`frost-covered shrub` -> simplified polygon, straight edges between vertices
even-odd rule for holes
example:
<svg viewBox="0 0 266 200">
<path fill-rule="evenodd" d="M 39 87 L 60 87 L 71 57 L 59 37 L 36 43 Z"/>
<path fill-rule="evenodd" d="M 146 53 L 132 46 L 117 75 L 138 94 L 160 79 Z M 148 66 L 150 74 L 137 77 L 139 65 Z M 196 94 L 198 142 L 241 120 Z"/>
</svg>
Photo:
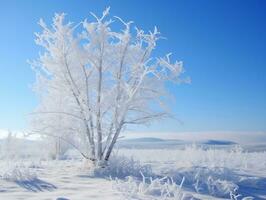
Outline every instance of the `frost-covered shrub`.
<svg viewBox="0 0 266 200">
<path fill-rule="evenodd" d="M 30 168 L 39 169 L 44 167 L 42 165 L 41 162 L 37 163 L 36 162 L 32 162 L 27 166 Z"/>
<path fill-rule="evenodd" d="M 12 165 L 14 166 L 9 165 L 6 167 L 1 169 L 1 175 L 0 175 L 2 179 L 9 181 L 16 182 L 28 181 L 32 181 L 37 179 L 37 174 L 30 168 L 24 165 Z"/>
<path fill-rule="evenodd" d="M 193 167 L 189 168 L 177 169 L 168 170 L 167 174 L 173 177 L 175 181 L 181 181 L 184 176 L 186 179 L 186 186 L 193 189 L 194 190 L 199 193 L 205 193 L 221 197 L 227 197 L 232 190 L 238 186 L 232 181 L 234 178 L 234 174 L 231 173 L 231 171 L 223 168 L 216 168 L 212 169 L 204 167 Z M 229 181 L 228 177 L 230 177 Z"/>
<path fill-rule="evenodd" d="M 182 186 L 185 180 L 183 177 L 181 184 L 177 185 L 173 180 L 173 179 L 165 177 L 163 178 L 157 178 L 153 179 L 152 177 L 146 177 L 141 173 L 142 177 L 142 181 L 139 180 L 131 176 L 127 177 L 126 180 L 112 179 L 111 178 L 113 188 L 119 191 L 124 195 L 126 199 L 152 199 L 157 200 L 155 199 L 174 200 L 181 200 L 196 199 L 191 196 L 192 195 L 187 194 L 182 191 Z"/>
<path fill-rule="evenodd" d="M 140 171 L 147 176 L 152 176 L 152 170 L 150 165 L 144 165 L 139 162 L 140 161 L 135 160 L 132 158 L 128 158 L 124 156 L 113 156 L 108 163 L 106 167 L 102 168 L 102 167 L 95 168 L 94 170 L 94 174 L 95 176 L 106 177 L 110 177 L 122 178 L 122 179 L 128 176 L 139 177 L 140 177 Z"/>
<path fill-rule="evenodd" d="M 180 182 L 184 176 L 186 180 L 183 186 L 201 194 L 209 194 L 214 196 L 227 198 L 230 196 L 230 192 L 234 190 L 234 188 L 239 187 L 239 191 L 244 195 L 248 195 L 245 190 L 246 186 L 251 187 L 259 191 L 264 191 L 266 186 L 264 177 L 262 179 L 260 172 L 264 172 L 266 168 L 266 152 L 245 152 L 240 146 L 236 146 L 228 148 L 203 148 L 199 146 L 194 145 L 188 146 L 183 149 L 136 149 L 132 150 L 126 149 L 121 149 L 119 153 L 140 160 L 141 163 L 146 164 L 151 164 L 154 175 L 173 177 L 175 182 Z"/>
</svg>

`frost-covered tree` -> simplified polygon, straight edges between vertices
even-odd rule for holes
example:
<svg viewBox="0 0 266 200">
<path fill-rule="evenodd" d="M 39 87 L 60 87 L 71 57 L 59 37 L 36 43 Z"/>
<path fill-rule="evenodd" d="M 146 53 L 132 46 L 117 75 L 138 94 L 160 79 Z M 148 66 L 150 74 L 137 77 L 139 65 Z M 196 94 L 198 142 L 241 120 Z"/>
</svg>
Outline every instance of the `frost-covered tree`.
<svg viewBox="0 0 266 200">
<path fill-rule="evenodd" d="M 15 154 L 14 150 L 16 145 L 16 141 L 15 141 L 16 139 L 13 134 L 10 130 L 8 130 L 8 134 L 5 140 L 3 148 L 3 152 L 4 154 L 6 159 L 10 159 L 14 157 L 14 152 Z"/>
<path fill-rule="evenodd" d="M 63 88 L 59 89 L 54 90 L 50 90 L 48 94 L 45 92 L 39 96 L 41 101 L 38 107 L 31 120 L 31 127 L 35 133 L 41 133 L 42 138 L 49 146 L 49 153 L 50 157 L 54 158 L 58 158 L 62 157 L 69 148 L 73 146 L 73 139 L 74 135 L 72 134 L 80 133 L 80 131 L 74 129 L 73 125 L 77 124 L 77 121 L 67 116 L 57 112 L 57 111 L 64 112 L 71 112 L 71 107 L 65 105 L 69 105 L 67 99 L 66 94 L 63 89 Z M 41 85 L 43 86 L 46 84 L 44 83 L 37 83 L 35 88 L 34 88 L 36 92 L 44 90 L 37 87 Z M 37 76 L 42 79 L 40 75 Z"/>
<path fill-rule="evenodd" d="M 167 94 L 164 86 L 168 81 L 181 82 L 180 76 L 183 72 L 182 62 L 170 63 L 170 53 L 163 57 L 154 57 L 153 52 L 160 35 L 156 27 L 152 32 L 146 33 L 142 30 L 136 28 L 132 32 L 131 27 L 132 22 L 125 22 L 117 17 L 108 20 L 109 8 L 104 11 L 102 16 L 98 17 L 92 13 L 95 20 L 91 21 L 86 19 L 77 25 L 64 22 L 65 14 L 56 14 L 53 20 L 52 27 L 47 26 L 42 19 L 39 23 L 43 31 L 36 34 L 36 43 L 45 49 L 38 60 L 32 63 L 37 79 L 35 88 L 40 97 L 41 103 L 34 113 L 33 128 L 32 132 L 36 132 L 61 138 L 67 141 L 76 148 L 87 158 L 98 163 L 103 163 L 107 161 L 122 130 L 131 125 L 145 124 L 157 119 L 170 116 L 164 107 Z M 112 26 L 117 21 L 123 26 L 122 31 L 113 31 Z M 56 131 L 57 127 L 61 131 Z"/>
<path fill-rule="evenodd" d="M 6 138 L 5 137 L 2 143 L 1 148 L 0 157 L 4 159 L 10 160 L 23 156 L 23 153 L 21 151 L 22 145 L 18 138 L 17 138 L 15 133 L 9 130 L 8 130 Z"/>
</svg>

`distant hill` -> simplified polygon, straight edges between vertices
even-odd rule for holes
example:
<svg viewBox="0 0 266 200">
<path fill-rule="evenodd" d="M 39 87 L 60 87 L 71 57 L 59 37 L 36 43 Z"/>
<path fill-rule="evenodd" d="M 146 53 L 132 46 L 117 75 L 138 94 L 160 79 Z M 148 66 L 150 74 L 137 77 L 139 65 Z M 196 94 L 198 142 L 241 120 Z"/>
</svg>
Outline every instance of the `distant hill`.
<svg viewBox="0 0 266 200">
<path fill-rule="evenodd" d="M 159 138 L 149 137 L 145 137 L 141 138 L 127 139 L 120 140 L 117 142 L 117 146 L 121 148 L 135 148 L 146 149 L 155 148 L 173 148 L 179 145 L 184 144 L 185 144 L 185 141 L 179 140 L 167 140 Z"/>
<path fill-rule="evenodd" d="M 233 145 L 238 144 L 236 142 L 224 140 L 209 140 L 201 142 L 201 144 L 210 145 Z"/>
<path fill-rule="evenodd" d="M 139 138 L 129 139 L 119 140 L 122 142 L 131 142 L 129 143 L 136 142 L 162 142 L 166 140 L 164 140 L 159 138 L 149 137 L 142 137 L 144 138 Z"/>
<path fill-rule="evenodd" d="M 145 137 L 141 138 L 127 139 L 120 140 L 117 142 L 117 146 L 121 148 L 127 148 L 134 149 L 132 148 L 143 149 L 162 148 L 178 148 L 183 147 L 187 145 L 194 144 L 194 143 L 198 145 L 205 145 L 206 147 L 210 146 L 225 145 L 233 145 L 238 144 L 232 141 L 222 140 L 215 140 L 199 141 L 195 142 L 191 141 L 178 140 L 174 139 L 165 139 L 150 137 Z"/>
</svg>

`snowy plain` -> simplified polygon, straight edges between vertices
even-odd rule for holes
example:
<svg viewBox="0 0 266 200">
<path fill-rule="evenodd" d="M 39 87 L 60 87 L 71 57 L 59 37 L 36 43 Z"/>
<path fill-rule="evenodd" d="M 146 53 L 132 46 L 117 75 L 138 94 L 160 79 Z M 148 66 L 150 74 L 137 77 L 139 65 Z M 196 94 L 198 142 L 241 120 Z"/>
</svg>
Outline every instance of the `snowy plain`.
<svg viewBox="0 0 266 200">
<path fill-rule="evenodd" d="M 259 151 L 256 145 L 251 146 L 247 145 L 241 146 L 232 142 L 213 140 L 195 144 L 174 140 L 164 140 L 156 138 L 146 138 L 137 140 L 129 140 L 118 144 L 119 148 L 115 151 L 108 168 L 91 170 L 89 163 L 84 161 L 75 151 L 69 151 L 63 160 L 50 160 L 45 157 L 39 158 L 35 155 L 43 153 L 36 150 L 36 142 L 22 142 L 18 145 L 21 150 L 18 157 L 6 158 L 2 157 L 0 163 L 0 199 L 14 200 L 18 199 L 41 200 L 60 200 L 111 199 L 133 199 L 146 200 L 150 199 L 159 200 L 175 200 L 200 199 L 204 200 L 213 199 L 266 199 L 266 149 L 260 146 Z M 33 147 L 36 151 L 29 151 Z"/>
</svg>

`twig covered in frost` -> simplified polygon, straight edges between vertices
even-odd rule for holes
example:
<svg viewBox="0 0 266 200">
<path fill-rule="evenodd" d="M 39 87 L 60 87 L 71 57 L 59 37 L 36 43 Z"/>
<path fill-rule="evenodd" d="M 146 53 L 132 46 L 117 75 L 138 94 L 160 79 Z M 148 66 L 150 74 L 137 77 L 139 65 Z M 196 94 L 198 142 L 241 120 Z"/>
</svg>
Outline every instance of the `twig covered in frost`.
<svg viewBox="0 0 266 200">
<path fill-rule="evenodd" d="M 121 192 L 125 197 L 129 199 L 134 198 L 145 198 L 152 197 L 152 199 L 177 200 L 182 200 L 185 198 L 186 194 L 182 191 L 182 187 L 185 180 L 185 178 L 184 177 L 179 185 L 178 185 L 174 182 L 172 178 L 165 177 L 161 178 L 157 178 L 153 179 L 152 177 L 146 177 L 140 170 L 140 173 L 142 177 L 142 182 L 137 179 L 136 179 L 131 176 L 127 177 L 125 181 L 117 179 L 118 178 L 112 179 L 111 177 L 113 188 Z"/>
<path fill-rule="evenodd" d="M 234 188 L 234 190 L 230 192 L 230 196 L 231 200 L 241 200 L 239 199 L 243 196 L 242 195 L 238 193 L 238 187 Z M 242 200 L 252 200 L 255 198 L 253 197 L 247 196 L 249 197 L 243 197 Z"/>
</svg>

